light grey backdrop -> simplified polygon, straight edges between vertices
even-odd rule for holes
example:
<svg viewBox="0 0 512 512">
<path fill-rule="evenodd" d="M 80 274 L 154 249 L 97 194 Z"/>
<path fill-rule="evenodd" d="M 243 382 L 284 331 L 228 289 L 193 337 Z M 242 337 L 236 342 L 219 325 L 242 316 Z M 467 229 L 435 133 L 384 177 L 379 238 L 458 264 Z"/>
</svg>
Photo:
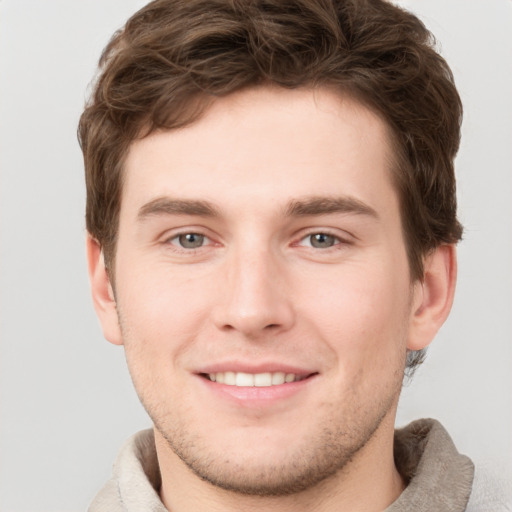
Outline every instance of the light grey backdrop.
<svg viewBox="0 0 512 512">
<path fill-rule="evenodd" d="M 75 134 L 86 91 L 101 50 L 112 32 L 143 2 L 139 0 L 0 0 L 0 211 L 1 232 L 0 477 L 0 511 L 5 512 L 81 511 L 107 478 L 118 447 L 129 434 L 150 425 L 131 387 L 122 350 L 103 341 L 89 298 L 84 251 L 84 192 L 81 157 Z M 408 0 L 400 3 L 417 12 L 441 43 L 442 52 L 451 64 L 465 104 L 464 138 L 457 164 L 461 218 L 466 227 L 465 240 L 460 247 L 459 284 L 453 313 L 430 350 L 428 360 L 403 395 L 397 423 L 401 424 L 418 417 L 433 416 L 443 421 L 461 450 L 478 459 L 492 459 L 511 469 L 512 453 L 512 206 L 512 0 Z"/>
</svg>

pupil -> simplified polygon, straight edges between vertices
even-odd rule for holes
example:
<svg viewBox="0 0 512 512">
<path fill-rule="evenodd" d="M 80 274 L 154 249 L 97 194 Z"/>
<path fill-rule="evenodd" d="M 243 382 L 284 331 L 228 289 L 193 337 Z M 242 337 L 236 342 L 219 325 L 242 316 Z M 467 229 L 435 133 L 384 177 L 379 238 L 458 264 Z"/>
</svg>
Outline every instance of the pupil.
<svg viewBox="0 0 512 512">
<path fill-rule="evenodd" d="M 194 233 L 189 233 L 184 235 L 180 235 L 179 240 L 181 246 L 185 248 L 197 248 L 203 245 L 204 237 L 205 236 Z"/>
<path fill-rule="evenodd" d="M 321 248 L 330 247 L 334 244 L 334 238 L 330 235 L 328 235 L 323 233 L 319 233 L 311 236 L 311 243 L 313 247 Z"/>
</svg>

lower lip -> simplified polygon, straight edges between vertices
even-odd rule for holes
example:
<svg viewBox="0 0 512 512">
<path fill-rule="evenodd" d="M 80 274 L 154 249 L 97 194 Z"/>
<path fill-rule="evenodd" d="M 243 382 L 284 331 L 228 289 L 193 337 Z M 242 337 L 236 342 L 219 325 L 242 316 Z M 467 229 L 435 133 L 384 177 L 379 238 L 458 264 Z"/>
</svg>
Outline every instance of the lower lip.
<svg viewBox="0 0 512 512">
<path fill-rule="evenodd" d="M 217 383 L 203 377 L 199 377 L 209 391 L 214 393 L 222 398 L 234 401 L 237 405 L 254 406 L 262 406 L 271 404 L 294 396 L 304 391 L 315 377 L 315 374 L 309 377 L 299 381 L 279 385 L 260 387 L 242 387 Z"/>
</svg>

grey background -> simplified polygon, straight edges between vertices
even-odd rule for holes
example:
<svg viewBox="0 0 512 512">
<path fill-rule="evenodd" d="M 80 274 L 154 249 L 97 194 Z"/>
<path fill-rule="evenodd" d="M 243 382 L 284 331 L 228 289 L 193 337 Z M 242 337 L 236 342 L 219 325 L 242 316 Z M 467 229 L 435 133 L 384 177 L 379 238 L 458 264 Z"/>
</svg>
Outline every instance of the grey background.
<svg viewBox="0 0 512 512">
<path fill-rule="evenodd" d="M 89 297 L 84 248 L 84 191 L 81 156 L 74 132 L 100 52 L 112 32 L 143 2 L 134 0 L 0 0 L 0 298 L 0 511 L 5 512 L 82 511 L 108 476 L 117 450 L 126 437 L 150 424 L 136 398 L 125 366 L 123 350 L 104 342 Z M 397 423 L 403 424 L 415 418 L 429 416 L 442 420 L 461 450 L 477 460 L 489 460 L 511 470 L 512 461 L 512 321 L 512 204 L 512 2 L 508 0 L 413 0 L 399 2 L 419 14 L 439 40 L 443 53 L 452 66 L 465 106 L 463 142 L 457 165 L 461 219 L 467 228 L 459 252 L 459 283 L 453 313 L 430 349 L 427 362 L 403 393 Z"/>
</svg>

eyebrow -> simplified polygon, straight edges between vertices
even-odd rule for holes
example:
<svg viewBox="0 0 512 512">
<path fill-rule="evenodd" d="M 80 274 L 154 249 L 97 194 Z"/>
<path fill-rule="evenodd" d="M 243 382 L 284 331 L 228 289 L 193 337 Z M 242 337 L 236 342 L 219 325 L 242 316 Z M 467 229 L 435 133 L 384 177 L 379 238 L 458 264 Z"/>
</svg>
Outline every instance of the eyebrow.
<svg viewBox="0 0 512 512">
<path fill-rule="evenodd" d="M 220 213 L 211 203 L 201 200 L 191 200 L 177 199 L 166 197 L 159 197 L 143 205 L 138 212 L 138 219 L 142 221 L 151 216 L 166 215 L 185 215 L 209 217 L 219 217 Z"/>
<path fill-rule="evenodd" d="M 324 215 L 338 213 L 348 213 L 360 215 L 364 215 L 379 219 L 379 216 L 375 209 L 358 199 L 348 196 L 340 197 L 313 197 L 302 200 L 294 200 L 289 203 L 286 209 L 286 216 L 309 216 Z"/>
<path fill-rule="evenodd" d="M 379 215 L 372 207 L 357 199 L 349 196 L 335 197 L 313 197 L 290 201 L 285 209 L 285 216 L 291 217 L 317 216 L 338 213 L 348 213 L 369 216 L 378 219 Z M 221 216 L 220 212 L 212 203 L 202 200 L 179 199 L 167 197 L 159 197 L 143 205 L 138 212 L 138 219 L 142 221 L 151 216 L 166 215 L 185 215 L 217 218 Z"/>
</svg>

